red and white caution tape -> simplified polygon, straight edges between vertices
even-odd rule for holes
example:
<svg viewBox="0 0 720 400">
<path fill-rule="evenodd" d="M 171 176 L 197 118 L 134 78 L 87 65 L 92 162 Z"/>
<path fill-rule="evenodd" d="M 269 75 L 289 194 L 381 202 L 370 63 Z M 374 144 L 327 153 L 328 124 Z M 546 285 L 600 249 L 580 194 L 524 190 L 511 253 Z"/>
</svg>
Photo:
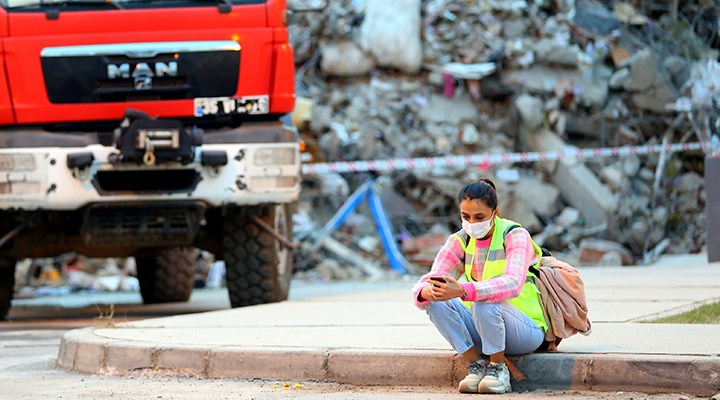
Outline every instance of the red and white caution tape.
<svg viewBox="0 0 720 400">
<path fill-rule="evenodd" d="M 703 142 L 677 144 L 633 146 L 586 149 L 569 148 L 563 151 L 545 152 L 503 153 L 492 154 L 488 153 L 470 155 L 418 158 L 378 160 L 355 161 L 303 164 L 303 174 L 307 175 L 356 172 L 428 169 L 436 167 L 483 165 L 524 163 L 568 159 L 575 159 L 582 160 L 594 158 L 613 157 L 632 155 L 644 155 L 658 153 L 670 153 L 710 149 L 710 143 Z"/>
</svg>

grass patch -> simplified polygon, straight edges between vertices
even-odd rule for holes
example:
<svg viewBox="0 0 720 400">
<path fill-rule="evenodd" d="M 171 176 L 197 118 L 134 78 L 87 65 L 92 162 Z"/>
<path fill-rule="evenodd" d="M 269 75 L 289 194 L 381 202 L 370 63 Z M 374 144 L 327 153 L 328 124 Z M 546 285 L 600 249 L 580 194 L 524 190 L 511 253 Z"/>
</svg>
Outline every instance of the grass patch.
<svg viewBox="0 0 720 400">
<path fill-rule="evenodd" d="M 653 323 L 663 323 L 686 324 L 720 324 L 720 303 L 714 303 L 710 304 L 707 304 L 693 310 L 680 314 L 649 321 Z"/>
</svg>

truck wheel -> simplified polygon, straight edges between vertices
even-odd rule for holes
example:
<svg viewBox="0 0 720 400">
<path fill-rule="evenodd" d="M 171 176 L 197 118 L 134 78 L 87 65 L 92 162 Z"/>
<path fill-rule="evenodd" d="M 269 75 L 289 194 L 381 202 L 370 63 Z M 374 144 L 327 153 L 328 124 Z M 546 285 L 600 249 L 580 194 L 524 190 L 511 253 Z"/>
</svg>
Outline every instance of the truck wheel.
<svg viewBox="0 0 720 400">
<path fill-rule="evenodd" d="M 0 320 L 5 320 L 11 306 L 13 296 L 15 280 L 15 268 L 16 260 L 2 257 L 4 258 L 0 258 Z"/>
<path fill-rule="evenodd" d="M 226 267 L 226 279 L 231 306 L 235 307 L 284 301 L 288 298 L 290 283 L 292 276 L 292 251 L 273 235 L 258 224 L 253 217 L 255 215 L 282 236 L 292 238 L 292 223 L 290 206 L 286 204 L 269 207 L 249 207 L 245 209 L 229 209 L 223 221 L 223 255 Z"/>
<path fill-rule="evenodd" d="M 193 287 L 193 279 L 196 266 L 197 250 L 189 247 L 165 248 L 153 257 L 136 257 L 137 273 L 142 297 L 145 304 L 150 304 L 176 302 L 185 302 L 189 300 Z"/>
</svg>

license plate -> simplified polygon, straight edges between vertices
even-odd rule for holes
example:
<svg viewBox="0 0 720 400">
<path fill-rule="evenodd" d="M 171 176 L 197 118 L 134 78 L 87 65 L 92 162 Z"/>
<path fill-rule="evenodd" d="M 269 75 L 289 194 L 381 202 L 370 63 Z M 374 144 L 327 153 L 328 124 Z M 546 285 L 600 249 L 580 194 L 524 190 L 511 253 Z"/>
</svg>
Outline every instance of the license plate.
<svg viewBox="0 0 720 400">
<path fill-rule="evenodd" d="M 199 117 L 213 115 L 241 115 L 245 114 L 250 115 L 269 114 L 269 100 L 268 96 L 251 96 L 253 97 L 231 98 L 227 97 L 209 98 L 198 98 L 194 99 L 194 116 Z"/>
</svg>

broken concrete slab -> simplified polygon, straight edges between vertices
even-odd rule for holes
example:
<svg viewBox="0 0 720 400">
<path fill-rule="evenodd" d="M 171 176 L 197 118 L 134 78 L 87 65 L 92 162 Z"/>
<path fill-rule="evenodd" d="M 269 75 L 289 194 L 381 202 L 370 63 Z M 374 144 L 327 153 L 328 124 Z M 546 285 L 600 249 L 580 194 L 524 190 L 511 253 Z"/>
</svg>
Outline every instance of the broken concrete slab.
<svg viewBox="0 0 720 400">
<path fill-rule="evenodd" d="M 632 97 L 632 102 L 636 107 L 654 112 L 660 114 L 672 111 L 672 107 L 678 96 L 677 90 L 669 82 L 661 81 L 654 86 L 644 92 L 638 93 L 634 93 Z"/>
<path fill-rule="evenodd" d="M 409 261 L 417 265 L 429 268 L 433 264 L 436 254 L 445 243 L 448 238 L 448 235 L 444 233 L 432 233 L 424 235 L 418 236 L 403 241 L 401 248 L 403 252 Z"/>
<path fill-rule="evenodd" d="M 320 245 L 340 258 L 353 265 L 368 275 L 372 279 L 379 279 L 383 274 L 383 269 L 376 263 L 352 250 L 338 241 L 330 237 L 325 237 L 320 244 Z"/>
<path fill-rule="evenodd" d="M 608 34 L 619 27 L 620 23 L 613 13 L 602 5 L 589 0 L 578 0 L 575 5 L 575 11 L 572 16 L 571 22 L 578 28 L 586 32 L 591 36 L 604 36 Z"/>
<path fill-rule="evenodd" d="M 625 88 L 626 83 L 629 79 L 631 74 L 630 75 L 630 70 L 626 68 L 622 68 L 614 72 L 610 78 L 609 83 L 609 87 L 614 90 L 620 90 Z"/>
<path fill-rule="evenodd" d="M 578 57 L 581 52 L 580 48 L 576 45 L 567 45 L 558 43 L 557 40 L 546 38 L 536 42 L 532 47 L 537 61 L 553 65 L 559 65 L 567 67 L 576 67 L 578 64 Z"/>
<path fill-rule="evenodd" d="M 515 196 L 519 198 L 522 202 L 532 210 L 534 214 L 544 219 L 549 219 L 557 214 L 560 203 L 559 199 L 560 194 L 557 188 L 553 185 L 542 181 L 534 176 L 522 176 L 515 185 L 513 192 Z"/>
<path fill-rule="evenodd" d="M 569 115 L 566 119 L 565 132 L 571 134 L 597 138 L 601 137 L 603 133 L 603 122 L 599 119 L 591 119 L 581 115 Z"/>
<path fill-rule="evenodd" d="M 415 73 L 420 70 L 422 61 L 422 45 L 420 36 L 421 8 L 420 0 L 398 0 L 390 2 L 382 0 L 367 0 L 366 12 L 360 31 L 362 47 L 376 58 L 378 65 L 397 68 L 408 73 Z"/>
<path fill-rule="evenodd" d="M 674 103 L 678 97 L 678 92 L 674 85 L 666 73 L 661 70 L 661 65 L 652 50 L 648 49 L 643 49 L 632 58 L 630 66 L 629 75 L 624 80 L 623 86 L 626 91 L 633 92 L 632 100 L 634 105 L 639 108 L 652 111 L 656 113 L 665 113 L 671 110 L 669 104 Z"/>
<path fill-rule="evenodd" d="M 570 207 L 565 207 L 561 212 L 555 219 L 555 223 L 565 228 L 568 228 L 576 225 L 580 218 L 580 213 L 577 209 Z"/>
<path fill-rule="evenodd" d="M 611 191 L 580 161 L 568 157 L 555 162 L 550 169 L 555 172 L 550 174 L 554 183 L 567 203 L 580 211 L 584 218 L 587 227 L 594 227 L 606 224 L 609 215 L 615 211 L 617 206 L 617 200 Z M 529 147 L 534 151 L 565 151 L 569 147 L 563 141 L 552 132 L 546 130 L 542 130 L 529 135 Z"/>
<path fill-rule="evenodd" d="M 590 238 L 585 238 L 580 243 L 580 250 L 579 255 L 581 263 L 587 265 L 599 264 L 603 258 L 609 253 L 615 253 L 615 255 L 609 256 L 605 259 L 606 263 L 610 259 L 614 259 L 617 255 L 622 265 L 633 265 L 633 258 L 629 251 L 619 243 L 600 239 Z M 615 266 L 620 266 L 616 264 Z"/>
<path fill-rule="evenodd" d="M 526 94 L 522 94 L 516 99 L 514 104 L 520 115 L 522 124 L 527 130 L 532 131 L 539 129 L 542 127 L 544 119 L 543 102 L 539 98 Z"/>
<path fill-rule="evenodd" d="M 472 79 L 476 80 L 481 79 L 497 71 L 497 67 L 496 63 L 477 63 L 473 64 L 455 63 L 448 63 L 439 68 L 442 73 L 450 75 L 458 79 Z"/>
<path fill-rule="evenodd" d="M 422 107 L 420 111 L 420 117 L 427 122 L 458 124 L 464 121 L 474 121 L 477 117 L 478 113 L 469 96 L 465 95 L 459 95 L 453 98 L 447 98 L 438 94 L 434 94 L 429 97 L 427 104 Z"/>
<path fill-rule="evenodd" d="M 554 94 L 560 80 L 565 80 L 571 82 L 579 100 L 582 104 L 595 109 L 604 108 L 608 94 L 608 82 L 612 73 L 611 69 L 603 65 L 598 64 L 592 68 L 591 73 L 585 74 L 576 69 L 554 68 L 542 65 L 535 65 L 527 69 L 507 71 L 503 77 L 505 84 L 522 87 L 531 93 L 547 95 Z"/>
<path fill-rule="evenodd" d="M 355 42 L 346 41 L 330 43 L 322 45 L 320 67 L 322 73 L 328 76 L 341 77 L 350 77 L 363 76 L 369 74 L 375 67 L 374 59 L 363 51 Z"/>
<path fill-rule="evenodd" d="M 498 187 L 499 194 L 498 207 L 502 216 L 520 224 L 532 234 L 542 230 L 542 223 L 534 213 L 530 207 L 525 204 L 523 200 L 514 195 L 509 195 Z"/>
<path fill-rule="evenodd" d="M 602 169 L 600 173 L 600 177 L 605 184 L 615 192 L 623 192 L 627 190 L 630 186 L 630 182 L 624 172 L 619 168 L 615 166 L 607 166 Z"/>
</svg>

